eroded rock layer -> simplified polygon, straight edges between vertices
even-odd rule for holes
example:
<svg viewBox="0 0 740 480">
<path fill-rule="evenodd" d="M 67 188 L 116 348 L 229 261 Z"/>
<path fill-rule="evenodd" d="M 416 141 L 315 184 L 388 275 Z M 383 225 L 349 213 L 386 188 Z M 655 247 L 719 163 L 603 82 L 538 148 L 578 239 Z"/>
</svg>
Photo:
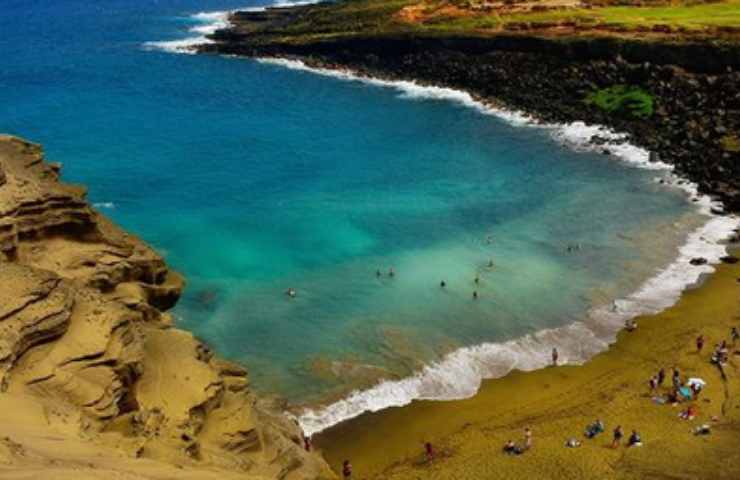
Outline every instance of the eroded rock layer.
<svg viewBox="0 0 740 480">
<path fill-rule="evenodd" d="M 9 478 L 40 465 L 53 465 L 60 479 L 70 464 L 81 478 L 96 478 L 100 465 L 92 460 L 82 467 L 66 453 L 40 448 L 50 437 L 41 437 L 45 427 L 71 445 L 76 442 L 124 457 L 114 469 L 136 472 L 131 478 L 170 478 L 165 469 L 137 468 L 155 463 L 224 474 L 223 478 L 334 478 L 319 456 L 304 451 L 299 427 L 250 392 L 248 374 L 242 367 L 220 359 L 190 333 L 174 328 L 167 310 L 175 304 L 184 285 L 180 276 L 169 270 L 161 257 L 138 238 L 128 234 L 90 207 L 83 187 L 68 185 L 59 181 L 60 166 L 45 162 L 41 147 L 12 136 L 0 136 L 0 369 L 2 420 L 15 438 L 5 437 L 6 448 L 0 448 L 0 472 Z M 38 445 L 35 455 L 29 455 L 23 442 Z"/>
</svg>

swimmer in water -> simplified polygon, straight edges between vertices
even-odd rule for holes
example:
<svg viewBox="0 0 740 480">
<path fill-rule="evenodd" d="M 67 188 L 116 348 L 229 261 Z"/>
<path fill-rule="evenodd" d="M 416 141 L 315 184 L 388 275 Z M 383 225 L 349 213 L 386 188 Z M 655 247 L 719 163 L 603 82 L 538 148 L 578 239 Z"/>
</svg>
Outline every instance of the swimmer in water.
<svg viewBox="0 0 740 480">
<path fill-rule="evenodd" d="M 445 288 L 446 287 L 446 283 L 443 279 L 440 283 L 440 287 L 443 288 Z"/>
<path fill-rule="evenodd" d="M 475 291 L 473 293 L 473 299 L 476 300 L 478 299 L 478 293 L 479 292 Z"/>
<path fill-rule="evenodd" d="M 395 276 L 395 272 L 393 267 L 391 266 L 388 273 L 389 277 L 393 277 Z"/>
<path fill-rule="evenodd" d="M 477 284 L 479 284 L 480 279 L 478 275 L 476 275 L 474 279 L 474 283 Z"/>
<path fill-rule="evenodd" d="M 495 267 L 494 266 L 494 263 L 492 259 L 490 259 L 488 263 L 488 267 L 491 268 Z"/>
<path fill-rule="evenodd" d="M 296 293 L 295 289 L 291 288 L 288 288 L 285 293 L 286 293 L 286 295 L 292 298 L 296 297 Z"/>
</svg>

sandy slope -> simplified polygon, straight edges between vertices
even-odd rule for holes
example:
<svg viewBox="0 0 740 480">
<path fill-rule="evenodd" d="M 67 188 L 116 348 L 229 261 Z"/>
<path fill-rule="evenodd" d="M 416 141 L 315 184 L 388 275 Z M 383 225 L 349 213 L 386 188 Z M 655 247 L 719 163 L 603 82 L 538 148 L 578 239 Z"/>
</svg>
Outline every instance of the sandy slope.
<svg viewBox="0 0 740 480">
<path fill-rule="evenodd" d="M 0 136 L 0 426 L 0 478 L 105 478 L 186 478 L 313 479 L 334 477 L 320 457 L 304 451 L 299 427 L 250 390 L 248 374 L 242 367 L 220 359 L 190 333 L 172 327 L 172 318 L 166 311 L 175 304 L 184 285 L 180 276 L 169 270 L 161 257 L 143 242 L 125 232 L 90 207 L 83 188 L 59 182 L 60 166 L 46 163 L 40 147 L 15 137 Z"/>
</svg>

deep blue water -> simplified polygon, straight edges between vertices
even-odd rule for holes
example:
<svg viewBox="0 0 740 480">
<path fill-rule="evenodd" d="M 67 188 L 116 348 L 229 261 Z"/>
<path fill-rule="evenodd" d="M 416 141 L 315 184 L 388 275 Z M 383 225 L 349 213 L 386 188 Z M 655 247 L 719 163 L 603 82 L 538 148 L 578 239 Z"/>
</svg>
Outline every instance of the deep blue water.
<svg viewBox="0 0 740 480">
<path fill-rule="evenodd" d="M 582 319 L 592 306 L 628 293 L 672 257 L 691 214 L 683 195 L 663 190 L 650 180 L 656 174 L 627 166 L 607 156 L 565 149 L 542 130 L 514 127 L 501 120 L 447 101 L 400 99 L 398 92 L 240 59 L 175 54 L 141 48 L 146 41 L 186 37 L 193 13 L 249 6 L 249 1 L 143 0 L 6 0 L 0 10 L 0 130 L 44 144 L 50 159 L 63 162 L 65 179 L 89 185 L 91 200 L 122 225 L 149 241 L 189 280 L 186 295 L 176 310 L 178 321 L 230 357 L 247 363 L 256 386 L 299 401 L 334 393 L 383 371 L 402 376 L 455 347 L 505 339 Z M 287 287 L 297 288 L 298 297 L 290 301 L 283 293 Z M 568 255 L 566 245 L 580 243 L 580 251 Z M 397 277 L 384 275 L 392 265 Z"/>
</svg>

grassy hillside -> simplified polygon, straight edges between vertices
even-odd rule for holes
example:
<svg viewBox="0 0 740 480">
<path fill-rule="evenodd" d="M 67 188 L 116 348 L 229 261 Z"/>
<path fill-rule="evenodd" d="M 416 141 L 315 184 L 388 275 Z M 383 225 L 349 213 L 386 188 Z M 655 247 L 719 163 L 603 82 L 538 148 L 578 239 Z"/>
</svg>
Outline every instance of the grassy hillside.
<svg viewBox="0 0 740 480">
<path fill-rule="evenodd" d="M 252 24 L 247 28 L 266 33 L 266 29 L 281 35 L 335 36 L 360 33 L 371 34 L 396 32 L 461 33 L 491 34 L 535 31 L 540 35 L 561 36 L 601 35 L 638 36 L 646 38 L 684 37 L 729 40 L 734 41 L 740 39 L 740 0 L 724 0 L 707 2 L 678 0 L 672 2 L 627 0 L 594 0 L 587 2 L 575 0 L 514 0 L 492 1 L 466 0 L 341 0 L 337 2 L 304 7 L 294 13 L 290 22 L 285 22 L 276 29 L 274 23 Z"/>
</svg>

